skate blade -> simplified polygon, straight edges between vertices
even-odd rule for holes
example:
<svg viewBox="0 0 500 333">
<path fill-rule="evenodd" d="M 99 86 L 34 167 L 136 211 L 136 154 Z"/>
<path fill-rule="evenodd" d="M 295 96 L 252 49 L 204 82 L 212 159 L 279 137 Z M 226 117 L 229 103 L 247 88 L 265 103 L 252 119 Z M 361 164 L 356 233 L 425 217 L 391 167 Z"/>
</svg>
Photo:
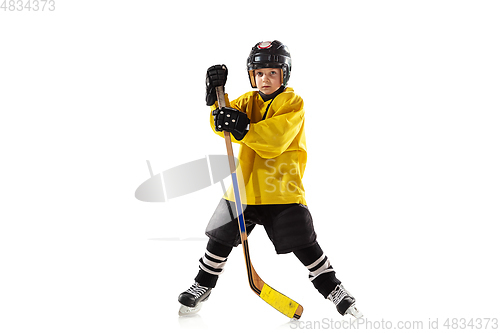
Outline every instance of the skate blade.
<svg viewBox="0 0 500 333">
<path fill-rule="evenodd" d="M 178 313 L 179 316 L 187 316 L 195 314 L 199 312 L 202 306 L 202 302 L 199 303 L 199 304 L 194 307 L 189 307 L 182 305 L 181 306 Z"/>
<path fill-rule="evenodd" d="M 363 314 L 358 310 L 357 309 L 353 304 L 345 313 L 351 315 L 356 318 L 354 319 L 359 319 L 363 317 Z"/>
</svg>

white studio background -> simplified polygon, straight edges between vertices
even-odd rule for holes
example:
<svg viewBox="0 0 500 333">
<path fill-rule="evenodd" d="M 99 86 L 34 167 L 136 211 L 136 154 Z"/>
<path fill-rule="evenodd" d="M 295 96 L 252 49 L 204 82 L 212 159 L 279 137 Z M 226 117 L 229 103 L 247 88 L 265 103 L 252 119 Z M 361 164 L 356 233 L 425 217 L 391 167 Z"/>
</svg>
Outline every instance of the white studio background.
<svg viewBox="0 0 500 333">
<path fill-rule="evenodd" d="M 0 332 L 50 331 L 55 332 L 170 332 L 190 328 L 228 332 L 238 329 L 293 329 L 285 318 L 256 297 L 248 287 L 240 248 L 234 249 L 219 285 L 198 317 L 178 319 L 177 295 L 191 285 L 205 246 L 204 229 L 221 195 L 220 187 L 215 186 L 163 203 L 148 203 L 135 200 L 134 190 L 150 176 L 146 160 L 150 161 L 154 173 L 209 155 L 226 153 L 223 141 L 210 131 L 204 97 L 205 70 L 213 64 L 225 63 L 230 71 L 226 90 L 232 99 L 250 90 L 245 65 L 250 48 L 259 41 L 278 39 L 289 46 L 294 64 L 289 85 L 305 99 L 309 159 L 304 182 L 319 241 L 346 287 L 357 297 L 360 310 L 372 321 L 423 321 L 426 326 L 430 319 L 498 317 L 499 277 L 497 267 L 500 184 L 499 16 L 500 6 L 497 1 L 311 1 L 307 2 L 163 1 L 55 1 L 55 11 L 0 10 L 0 138 L 1 142 L 0 187 Z M 255 270 L 271 285 L 304 305 L 303 321 L 342 320 L 330 303 L 321 298 L 307 279 L 307 270 L 291 255 L 277 256 L 261 227 L 249 240 Z"/>
</svg>

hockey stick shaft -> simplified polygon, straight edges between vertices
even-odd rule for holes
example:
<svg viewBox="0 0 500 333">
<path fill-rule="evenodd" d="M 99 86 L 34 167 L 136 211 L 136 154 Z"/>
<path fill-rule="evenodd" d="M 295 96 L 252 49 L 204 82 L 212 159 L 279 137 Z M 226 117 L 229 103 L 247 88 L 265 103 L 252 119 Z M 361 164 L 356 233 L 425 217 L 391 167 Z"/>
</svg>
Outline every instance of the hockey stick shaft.
<svg viewBox="0 0 500 333">
<path fill-rule="evenodd" d="M 235 162 L 230 133 L 224 130 L 224 135 L 229 163 L 234 193 L 236 210 L 238 217 L 238 222 L 246 266 L 248 279 L 251 289 L 265 301 L 273 307 L 288 317 L 299 319 L 303 311 L 303 307 L 296 302 L 267 285 L 257 274 L 251 262 L 244 216 L 239 187 Z M 216 91 L 219 107 L 224 107 L 226 106 L 223 86 L 218 86 Z"/>
</svg>

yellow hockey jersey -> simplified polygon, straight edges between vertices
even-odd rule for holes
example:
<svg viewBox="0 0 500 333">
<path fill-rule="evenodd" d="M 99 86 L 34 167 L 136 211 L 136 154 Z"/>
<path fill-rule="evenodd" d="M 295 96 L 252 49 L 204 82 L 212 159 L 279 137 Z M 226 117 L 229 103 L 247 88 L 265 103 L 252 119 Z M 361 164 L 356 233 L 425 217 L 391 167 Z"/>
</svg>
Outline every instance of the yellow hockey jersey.
<svg viewBox="0 0 500 333">
<path fill-rule="evenodd" d="M 303 101 L 301 97 L 295 94 L 292 88 L 288 87 L 273 99 L 265 102 L 257 91 L 251 91 L 230 102 L 225 94 L 226 105 L 245 113 L 250 120 L 249 131 L 242 140 L 237 142 L 231 134 L 232 141 L 241 145 L 238 153 L 239 166 L 244 185 L 239 184 L 240 191 L 246 190 L 242 195 L 243 204 L 280 204 L 297 203 L 306 204 L 305 195 L 302 180 L 307 160 L 306 144 L 304 126 L 304 116 Z M 213 115 L 210 111 L 210 123 L 214 132 L 224 138 L 223 132 L 215 131 Z M 227 200 L 234 201 L 234 196 L 232 188 L 224 196 Z M 218 108 L 217 102 L 211 107 L 211 111 Z"/>
</svg>

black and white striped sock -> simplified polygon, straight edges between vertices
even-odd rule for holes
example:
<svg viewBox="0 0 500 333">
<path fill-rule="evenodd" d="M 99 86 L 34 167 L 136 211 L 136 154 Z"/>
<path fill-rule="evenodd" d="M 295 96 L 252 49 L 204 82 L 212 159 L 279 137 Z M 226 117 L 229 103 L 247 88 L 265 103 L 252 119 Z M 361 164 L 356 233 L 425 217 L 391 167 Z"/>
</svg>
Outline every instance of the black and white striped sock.
<svg viewBox="0 0 500 333">
<path fill-rule="evenodd" d="M 205 253 L 199 260 L 199 270 L 198 274 L 195 278 L 195 281 L 199 283 L 200 285 L 205 287 L 214 288 L 220 275 L 223 273 L 226 262 L 229 255 L 232 250 L 232 246 L 228 246 L 214 241 L 210 239 L 207 245 Z"/>
<path fill-rule="evenodd" d="M 326 298 L 335 288 L 335 287 L 342 282 L 336 278 L 336 274 L 332 267 L 328 258 L 323 252 L 320 246 L 317 243 L 309 247 L 299 250 L 293 252 L 297 257 L 309 271 L 309 279 L 317 290 Z"/>
<path fill-rule="evenodd" d="M 227 257 L 218 256 L 206 250 L 204 256 L 199 260 L 200 264 L 199 263 L 199 268 L 207 273 L 214 275 L 219 275 L 223 273 L 225 265 L 227 261 Z"/>
<path fill-rule="evenodd" d="M 322 274 L 328 273 L 330 272 L 334 272 L 334 271 L 327 256 L 323 253 L 322 256 L 311 264 L 306 266 L 306 268 L 310 271 L 309 276 L 309 278 L 311 282 L 316 279 L 316 278 Z"/>
</svg>

